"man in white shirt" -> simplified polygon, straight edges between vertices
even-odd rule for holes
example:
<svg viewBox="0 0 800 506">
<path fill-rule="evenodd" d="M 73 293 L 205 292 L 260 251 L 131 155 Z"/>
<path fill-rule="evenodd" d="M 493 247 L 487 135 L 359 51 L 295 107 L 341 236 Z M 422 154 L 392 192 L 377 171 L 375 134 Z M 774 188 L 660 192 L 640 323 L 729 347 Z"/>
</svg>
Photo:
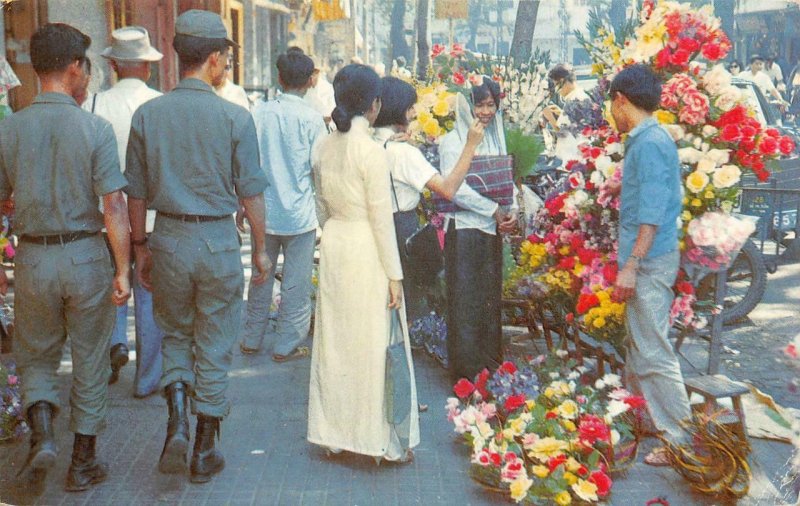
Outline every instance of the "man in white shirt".
<svg viewBox="0 0 800 506">
<path fill-rule="evenodd" d="M 236 84 L 231 80 L 231 71 L 233 67 L 231 58 L 233 56 L 229 54 L 227 64 L 225 68 L 226 72 L 226 78 L 220 86 L 214 88 L 217 95 L 233 103 L 241 106 L 250 111 L 251 109 L 251 104 L 246 91 L 243 87 Z"/>
<path fill-rule="evenodd" d="M 761 90 L 765 96 L 771 95 L 777 102 L 784 104 L 785 102 L 773 83 L 772 79 L 764 71 L 764 59 L 758 55 L 753 55 L 750 59 L 750 68 L 740 73 L 737 77 L 754 82 Z"/>
<path fill-rule="evenodd" d="M 125 172 L 126 152 L 133 113 L 144 103 L 162 94 L 150 88 L 145 83 L 151 77 L 150 64 L 162 60 L 163 55 L 151 46 L 147 30 L 137 26 L 129 26 L 112 31 L 112 45 L 100 54 L 107 60 L 119 79 L 113 87 L 88 98 L 83 104 L 83 108 L 109 121 L 112 125 L 116 137 L 121 170 Z M 154 321 L 151 293 L 137 283 L 134 275 L 133 289 L 134 295 L 136 346 L 136 373 L 134 383 L 134 397 L 145 397 L 157 391 L 161 375 L 161 342 L 163 334 Z M 118 379 L 120 369 L 128 362 L 127 331 L 127 305 L 118 307 L 114 331 L 112 335 L 110 356 L 113 373 L 108 383 L 115 383 Z M 151 233 L 154 222 L 154 211 L 148 211 L 147 230 Z"/>
<path fill-rule="evenodd" d="M 784 83 L 784 79 L 782 69 L 780 65 L 776 62 L 776 56 L 769 56 L 766 60 L 764 71 L 772 80 L 776 87 L 781 91 L 781 87 Z"/>
</svg>

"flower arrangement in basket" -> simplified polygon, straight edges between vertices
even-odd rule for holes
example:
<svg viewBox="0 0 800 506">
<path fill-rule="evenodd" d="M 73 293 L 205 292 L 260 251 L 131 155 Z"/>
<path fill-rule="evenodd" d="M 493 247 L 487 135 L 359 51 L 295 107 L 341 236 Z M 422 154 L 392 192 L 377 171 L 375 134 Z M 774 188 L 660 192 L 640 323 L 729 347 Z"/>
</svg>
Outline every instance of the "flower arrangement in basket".
<svg viewBox="0 0 800 506">
<path fill-rule="evenodd" d="M 622 389 L 618 376 L 608 374 L 591 386 L 581 381 L 586 370 L 565 359 L 566 351 L 546 357 L 542 356 L 519 365 L 506 361 L 493 374 L 484 369 L 473 382 L 462 378 L 454 387 L 455 397 L 449 399 L 446 407 L 449 419 L 471 448 L 470 475 L 482 485 L 509 495 L 513 500 L 530 504 L 570 504 L 574 502 L 594 503 L 606 499 L 611 491 L 612 481 L 608 474 L 635 460 L 637 444 L 630 421 L 631 415 L 644 406 L 644 400 Z"/>
<path fill-rule="evenodd" d="M 755 222 L 757 218 L 751 219 L 741 218 L 722 212 L 713 212 L 709 211 L 691 221 L 687 228 L 686 248 L 682 258 L 682 267 L 691 280 L 697 281 L 708 272 L 714 272 L 726 269 L 730 266 L 739 252 L 755 229 Z"/>
<path fill-rule="evenodd" d="M 20 391 L 19 376 L 16 375 L 14 363 L 10 362 L 7 366 L 0 362 L 0 442 L 12 440 L 24 435 L 28 430 L 24 415 Z"/>
</svg>

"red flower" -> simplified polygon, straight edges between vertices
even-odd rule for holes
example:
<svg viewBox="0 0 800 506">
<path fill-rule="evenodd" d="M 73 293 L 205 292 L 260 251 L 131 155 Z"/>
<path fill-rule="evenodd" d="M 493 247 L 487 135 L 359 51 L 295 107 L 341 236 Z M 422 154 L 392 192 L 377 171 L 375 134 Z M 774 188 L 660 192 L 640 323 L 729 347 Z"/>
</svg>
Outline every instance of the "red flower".
<svg viewBox="0 0 800 506">
<path fill-rule="evenodd" d="M 618 271 L 618 266 L 616 262 L 608 262 L 603 268 L 603 276 L 607 283 L 611 284 L 615 283 L 617 277 Z"/>
<path fill-rule="evenodd" d="M 567 323 L 572 323 L 574 320 L 574 313 L 570 312 L 565 315 L 565 319 Z"/>
<path fill-rule="evenodd" d="M 455 85 L 461 86 L 465 84 L 466 80 L 466 78 L 462 72 L 458 71 L 457 71 L 453 73 L 452 79 Z"/>
<path fill-rule="evenodd" d="M 668 66 L 670 62 L 671 53 L 669 48 L 665 47 L 656 55 L 655 64 L 656 68 L 664 68 Z"/>
<path fill-rule="evenodd" d="M 504 409 L 506 413 L 510 413 L 525 405 L 526 401 L 526 398 L 524 394 L 519 394 L 517 395 L 513 395 L 507 398 L 504 404 Z"/>
<path fill-rule="evenodd" d="M 685 51 L 689 53 L 694 53 L 700 49 L 700 43 L 696 40 L 692 38 L 681 38 L 678 42 L 678 48 Z"/>
<path fill-rule="evenodd" d="M 751 139 L 757 135 L 758 130 L 751 125 L 746 124 L 741 127 L 741 133 L 743 140 Z"/>
<path fill-rule="evenodd" d="M 565 168 L 568 171 L 572 171 L 572 170 L 576 164 L 580 163 L 576 160 L 571 160 L 566 163 Z"/>
<path fill-rule="evenodd" d="M 431 51 L 431 58 L 435 58 L 441 54 L 445 51 L 445 47 L 443 45 L 439 44 L 434 44 Z"/>
<path fill-rule="evenodd" d="M 745 151 L 749 152 L 754 150 L 756 146 L 755 141 L 751 138 L 747 139 L 742 139 L 739 144 L 741 149 Z"/>
<path fill-rule="evenodd" d="M 780 137 L 780 133 L 777 129 L 773 128 L 769 128 L 764 131 L 765 135 L 767 135 L 771 137 Z"/>
<path fill-rule="evenodd" d="M 720 116 L 716 123 L 716 127 L 720 128 L 730 124 L 736 125 L 744 122 L 748 117 L 746 108 L 742 105 L 738 105 Z"/>
<path fill-rule="evenodd" d="M 782 136 L 779 141 L 779 149 L 782 154 L 787 155 L 791 154 L 795 148 L 795 142 L 791 137 L 787 136 Z"/>
<path fill-rule="evenodd" d="M 465 378 L 461 378 L 455 385 L 453 389 L 455 393 L 460 399 L 464 399 L 468 397 L 475 391 L 475 387 L 470 381 Z"/>
<path fill-rule="evenodd" d="M 573 269 L 575 266 L 576 262 L 575 257 L 571 256 L 569 257 L 565 257 L 560 260 L 558 264 L 558 267 L 564 269 Z"/>
<path fill-rule="evenodd" d="M 718 60 L 723 57 L 723 53 L 722 49 L 720 45 L 715 43 L 708 43 L 703 45 L 701 51 L 704 57 L 710 61 L 714 61 Z"/>
<path fill-rule="evenodd" d="M 760 152 L 766 155 L 772 155 L 776 153 L 778 149 L 778 143 L 774 137 L 765 136 L 767 137 L 762 137 L 758 145 L 758 148 Z"/>
<path fill-rule="evenodd" d="M 726 124 L 722 129 L 720 133 L 721 139 L 726 142 L 734 142 L 740 139 L 741 135 L 741 131 L 737 124 Z"/>
<path fill-rule="evenodd" d="M 676 284 L 676 286 L 679 292 L 685 294 L 689 295 L 694 294 L 694 287 L 690 282 L 686 281 L 682 281 Z"/>
<path fill-rule="evenodd" d="M 559 418 L 557 413 L 552 411 L 548 411 L 545 416 L 546 421 L 547 420 L 551 420 Z"/>
<path fill-rule="evenodd" d="M 589 445 L 593 445 L 598 441 L 610 441 L 610 431 L 604 420 L 595 415 L 583 415 L 580 420 L 578 429 L 580 437 L 580 440 Z"/>
<path fill-rule="evenodd" d="M 597 486 L 597 495 L 600 497 L 605 497 L 610 491 L 613 483 L 608 475 L 601 471 L 596 471 L 591 474 L 591 477 L 587 480 Z"/>
<path fill-rule="evenodd" d="M 578 302 L 576 306 L 576 311 L 580 314 L 584 314 L 590 309 L 596 306 L 600 303 L 599 299 L 596 294 L 592 293 L 593 294 L 581 294 L 579 297 Z"/>
<path fill-rule="evenodd" d="M 502 457 L 499 453 L 493 452 L 490 456 L 491 463 L 499 468 L 502 464 Z"/>
<path fill-rule="evenodd" d="M 581 465 L 576 472 L 578 476 L 584 478 L 589 474 L 589 470 L 583 465 Z"/>
<path fill-rule="evenodd" d="M 679 49 L 674 53 L 670 57 L 670 63 L 673 65 L 683 67 L 687 65 L 691 56 L 691 54 L 683 49 Z"/>
<path fill-rule="evenodd" d="M 454 42 L 451 48 L 450 54 L 453 58 L 457 58 L 463 55 L 464 53 L 464 49 L 462 45 Z"/>
<path fill-rule="evenodd" d="M 594 159 L 599 158 L 602 154 L 602 149 L 598 147 L 592 147 L 590 150 L 590 157 Z"/>
<path fill-rule="evenodd" d="M 561 465 L 567 462 L 567 457 L 565 454 L 561 454 L 555 457 L 552 457 L 548 460 L 547 465 L 551 473 L 552 472 Z"/>
<path fill-rule="evenodd" d="M 623 399 L 623 402 L 628 405 L 632 409 L 641 409 L 645 407 L 647 403 L 644 397 L 632 395 Z"/>
<path fill-rule="evenodd" d="M 499 370 L 507 374 L 512 375 L 516 373 L 517 372 L 517 368 L 515 364 L 513 362 L 509 361 L 504 361 L 499 368 Z"/>
<path fill-rule="evenodd" d="M 475 386 L 481 397 L 485 399 L 489 397 L 488 389 L 487 391 L 486 386 L 490 374 L 488 369 L 484 368 L 479 374 L 476 378 Z"/>
</svg>

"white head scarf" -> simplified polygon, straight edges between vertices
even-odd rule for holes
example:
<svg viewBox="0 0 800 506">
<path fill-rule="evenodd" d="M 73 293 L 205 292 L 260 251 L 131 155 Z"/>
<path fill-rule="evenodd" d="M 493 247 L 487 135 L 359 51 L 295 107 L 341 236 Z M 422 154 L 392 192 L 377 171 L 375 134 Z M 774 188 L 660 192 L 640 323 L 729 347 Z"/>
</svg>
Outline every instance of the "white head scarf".
<svg viewBox="0 0 800 506">
<path fill-rule="evenodd" d="M 480 151 L 485 151 L 502 155 L 506 155 L 507 151 L 504 131 L 502 110 L 499 106 L 494 119 L 485 129 Z M 472 108 L 466 96 L 459 92 L 456 97 L 456 118 L 454 130 L 463 144 L 465 144 L 468 132 L 475 118 Z"/>
</svg>

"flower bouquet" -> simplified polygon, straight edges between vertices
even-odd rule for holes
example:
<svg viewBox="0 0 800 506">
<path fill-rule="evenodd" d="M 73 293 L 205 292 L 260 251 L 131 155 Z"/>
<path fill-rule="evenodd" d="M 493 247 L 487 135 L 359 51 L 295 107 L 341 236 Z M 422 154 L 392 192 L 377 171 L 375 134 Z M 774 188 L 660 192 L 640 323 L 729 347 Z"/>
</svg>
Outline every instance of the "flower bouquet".
<svg viewBox="0 0 800 506">
<path fill-rule="evenodd" d="M 721 212 L 707 212 L 689 222 L 687 230 L 688 236 L 686 240 L 687 247 L 683 254 L 682 266 L 691 280 L 696 282 L 709 272 L 717 272 L 728 268 L 755 229 L 755 219 L 748 219 Z"/>
<path fill-rule="evenodd" d="M 7 367 L 0 361 L 0 442 L 10 441 L 25 434 L 27 430 L 19 386 L 19 378 L 15 372 L 15 366 L 13 362 L 9 363 Z"/>
<path fill-rule="evenodd" d="M 470 475 L 482 485 L 509 495 L 515 501 L 530 504 L 570 504 L 574 502 L 595 503 L 607 497 L 611 490 L 612 482 L 608 474 L 619 461 L 615 457 L 623 446 L 627 448 L 629 460 L 633 454 L 630 443 L 636 441 L 628 415 L 644 406 L 644 400 L 623 390 L 618 376 L 608 374 L 592 385 L 582 383 L 587 371 L 564 359 L 567 353 L 563 351 L 548 357 L 541 356 L 518 365 L 512 362 L 504 362 L 493 374 L 484 369 L 473 382 L 461 378 L 454 388 L 457 397 L 449 398 L 446 410 L 456 432 L 462 435 L 471 448 Z"/>
</svg>

